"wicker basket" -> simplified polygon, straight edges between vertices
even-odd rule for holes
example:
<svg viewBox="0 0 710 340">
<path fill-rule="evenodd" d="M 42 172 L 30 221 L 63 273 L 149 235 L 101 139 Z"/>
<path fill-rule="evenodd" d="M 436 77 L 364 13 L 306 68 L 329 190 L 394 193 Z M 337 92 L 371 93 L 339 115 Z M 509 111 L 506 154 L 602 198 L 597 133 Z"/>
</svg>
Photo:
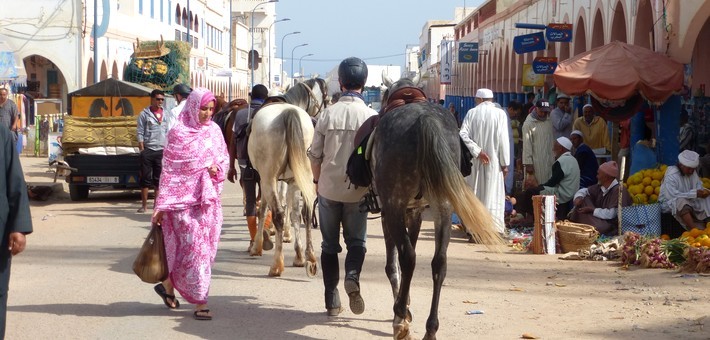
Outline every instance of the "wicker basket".
<svg viewBox="0 0 710 340">
<path fill-rule="evenodd" d="M 599 235 L 598 231 L 591 225 L 571 222 L 567 220 L 556 222 L 557 233 L 560 245 L 563 252 L 574 252 L 583 249 L 587 249 L 598 239 Z"/>
</svg>

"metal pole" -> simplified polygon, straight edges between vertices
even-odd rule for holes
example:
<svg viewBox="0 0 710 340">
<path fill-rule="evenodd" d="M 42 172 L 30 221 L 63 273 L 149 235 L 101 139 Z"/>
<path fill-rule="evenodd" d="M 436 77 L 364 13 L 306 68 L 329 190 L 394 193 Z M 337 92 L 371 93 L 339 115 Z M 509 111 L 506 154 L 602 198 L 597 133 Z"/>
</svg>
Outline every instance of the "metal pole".
<svg viewBox="0 0 710 340">
<path fill-rule="evenodd" d="M 312 53 L 310 53 L 300 57 L 299 60 L 299 73 L 301 74 L 301 78 L 303 78 L 302 61 L 303 58 L 306 57 L 315 55 Z"/>
<path fill-rule="evenodd" d="M 252 54 L 254 50 L 254 13 L 256 9 L 260 6 L 264 4 L 276 2 L 278 2 L 278 0 L 270 0 L 268 1 L 262 2 L 258 4 L 252 9 L 251 14 L 251 24 L 250 28 L 251 36 L 251 49 L 248 53 Z M 254 66 L 256 62 L 256 61 L 253 54 L 252 57 L 252 61 L 250 66 L 251 76 L 251 81 L 249 91 L 250 89 L 250 92 L 254 85 Z"/>
<path fill-rule="evenodd" d="M 230 73 L 228 79 L 229 84 L 228 85 L 228 101 L 231 102 L 232 100 L 232 66 L 233 68 L 232 61 L 233 56 L 232 35 L 233 30 L 232 27 L 233 23 L 232 18 L 232 1 L 234 0 L 229 0 L 229 51 L 228 56 L 229 54 L 229 59 L 228 66 L 229 64 Z"/>
<path fill-rule="evenodd" d="M 272 57 L 271 58 L 272 49 L 271 45 L 272 38 L 271 40 L 272 34 L 271 29 L 274 24 L 278 22 L 288 21 L 291 19 L 289 18 L 285 18 L 283 19 L 277 20 L 272 23 L 269 27 L 268 31 L 269 31 L 268 35 L 269 33 L 268 43 L 269 41 L 268 56 L 269 61 L 268 72 L 269 79 L 268 82 L 268 88 L 271 89 L 272 85 L 272 67 L 271 63 Z"/>
<path fill-rule="evenodd" d="M 292 49 L 291 58 L 291 78 L 292 76 L 291 85 L 295 84 L 293 83 L 294 71 L 294 57 L 293 57 L 295 49 L 299 47 L 306 46 L 308 45 L 308 43 L 304 43 L 296 46 Z"/>
<path fill-rule="evenodd" d="M 187 0 L 187 13 L 188 17 L 187 28 L 187 41 L 190 45 L 192 49 L 192 47 L 190 31 L 192 20 L 193 20 L 192 17 L 190 10 L 190 0 Z"/>
<path fill-rule="evenodd" d="M 93 40 L 94 44 L 93 48 L 94 66 L 94 73 L 93 82 L 94 84 L 98 82 L 99 71 L 98 50 L 97 46 L 98 32 L 98 27 L 97 23 L 98 17 L 98 11 L 97 9 L 98 5 L 98 1 L 94 0 L 94 12 L 93 35 Z"/>
<path fill-rule="evenodd" d="M 283 75 L 284 53 L 284 40 L 286 36 L 296 34 L 300 34 L 300 31 L 296 31 L 289 33 L 285 34 L 282 38 L 281 49 L 281 56 L 280 75 L 280 82 L 282 88 L 284 85 Z"/>
</svg>

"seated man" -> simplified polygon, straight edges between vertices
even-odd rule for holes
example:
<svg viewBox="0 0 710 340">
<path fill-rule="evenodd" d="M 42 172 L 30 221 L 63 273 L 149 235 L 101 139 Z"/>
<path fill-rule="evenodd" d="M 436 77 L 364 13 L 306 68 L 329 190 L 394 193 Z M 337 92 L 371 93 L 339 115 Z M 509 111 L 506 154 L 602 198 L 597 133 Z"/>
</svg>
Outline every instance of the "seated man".
<svg viewBox="0 0 710 340">
<path fill-rule="evenodd" d="M 594 226 L 600 234 L 609 235 L 615 235 L 618 230 L 618 214 L 617 209 L 619 201 L 619 193 L 621 188 L 617 180 L 618 172 L 618 167 L 616 161 L 609 161 L 601 165 L 598 169 L 597 177 L 598 183 L 585 188 L 580 189 L 574 196 L 574 207 L 570 219 L 573 222 L 588 224 Z M 623 187 L 622 194 L 622 207 L 630 206 L 633 202 L 627 189 Z"/>
<path fill-rule="evenodd" d="M 666 213 L 670 213 L 688 230 L 694 228 L 705 229 L 704 221 L 709 217 L 710 211 L 710 190 L 704 188 L 696 170 L 699 165 L 699 154 L 693 151 L 685 150 L 678 155 L 678 164 L 667 168 L 661 187 L 659 196 L 662 212 Z"/>
<path fill-rule="evenodd" d="M 553 150 L 556 160 L 552 166 L 552 175 L 548 181 L 542 185 L 536 187 L 528 188 L 521 194 L 517 200 L 516 211 L 529 215 L 533 214 L 532 196 L 537 195 L 556 195 L 557 207 L 556 217 L 558 220 L 565 219 L 570 209 L 570 202 L 579 188 L 580 172 L 578 164 L 575 158 L 571 155 L 572 143 L 567 137 L 559 137 L 554 144 Z"/>
<path fill-rule="evenodd" d="M 570 135 L 570 139 L 575 149 L 574 156 L 578 163 L 580 170 L 580 188 L 586 188 L 596 183 L 597 181 L 597 174 L 599 166 L 596 156 L 590 147 L 584 143 L 584 136 L 582 132 L 578 130 L 573 130 Z"/>
</svg>

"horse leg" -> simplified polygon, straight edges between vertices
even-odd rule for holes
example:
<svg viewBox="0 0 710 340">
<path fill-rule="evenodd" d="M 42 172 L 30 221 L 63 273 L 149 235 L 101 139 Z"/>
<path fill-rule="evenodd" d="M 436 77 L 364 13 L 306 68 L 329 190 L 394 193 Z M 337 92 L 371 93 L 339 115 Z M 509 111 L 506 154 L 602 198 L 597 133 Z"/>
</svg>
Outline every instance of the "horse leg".
<svg viewBox="0 0 710 340">
<path fill-rule="evenodd" d="M 450 205 L 438 203 L 436 209 L 431 209 L 434 213 L 435 227 L 435 252 L 431 263 L 433 284 L 433 292 L 430 313 L 426 325 L 426 333 L 423 339 L 428 340 L 435 340 L 439 326 L 438 313 L 438 306 L 440 299 L 441 288 L 445 278 L 447 270 L 447 251 L 451 233 L 450 220 L 452 209 Z"/>
<path fill-rule="evenodd" d="M 397 258 L 397 251 L 394 242 L 389 234 L 388 229 L 384 227 L 386 216 L 382 216 L 383 224 L 383 234 L 385 242 L 386 248 L 386 259 L 385 272 L 390 282 L 391 287 L 394 299 L 396 299 L 398 294 L 401 280 L 401 275 L 399 265 Z"/>
<path fill-rule="evenodd" d="M 315 277 L 318 272 L 318 263 L 315 254 L 312 239 L 312 227 L 313 223 L 314 207 L 313 203 L 307 202 L 304 201 L 304 208 L 302 213 L 305 220 L 306 244 L 305 257 L 307 258 L 306 269 L 307 275 L 310 277 Z"/>
<path fill-rule="evenodd" d="M 272 186 L 268 192 L 269 195 L 266 197 L 272 210 L 272 223 L 276 230 L 276 236 L 275 234 L 276 243 L 274 257 L 274 261 L 269 272 L 269 276 L 279 276 L 283 273 L 284 269 L 283 241 L 284 217 L 284 210 L 282 207 L 278 197 Z"/>
<path fill-rule="evenodd" d="M 298 207 L 300 203 L 299 192 L 294 181 L 288 185 L 287 196 L 287 204 L 290 220 L 290 224 L 294 234 L 295 240 L 294 244 L 295 256 L 293 263 L 293 267 L 303 267 L 305 264 L 305 260 L 303 256 L 302 242 L 300 236 L 300 210 Z"/>
<path fill-rule="evenodd" d="M 401 282 L 398 293 L 393 308 L 395 316 L 393 322 L 394 339 L 408 339 L 412 337 L 409 332 L 408 309 L 408 301 L 410 286 L 416 262 L 416 253 L 414 248 L 411 243 L 405 227 L 406 220 L 405 216 L 406 212 L 406 205 L 394 206 L 394 207 L 387 203 L 383 202 L 383 215 L 387 217 L 383 222 L 383 226 L 387 229 L 396 248 L 401 269 Z"/>
<path fill-rule="evenodd" d="M 284 224 L 284 242 L 289 244 L 292 240 L 291 229 L 293 217 L 292 218 L 293 213 L 291 211 L 295 209 L 298 205 L 297 201 L 295 206 L 289 201 L 291 196 L 289 192 L 294 184 L 279 181 L 279 197 L 280 201 L 287 203 L 282 207 L 284 207 L 286 220 Z M 296 195 L 296 193 L 293 194 Z"/>
</svg>

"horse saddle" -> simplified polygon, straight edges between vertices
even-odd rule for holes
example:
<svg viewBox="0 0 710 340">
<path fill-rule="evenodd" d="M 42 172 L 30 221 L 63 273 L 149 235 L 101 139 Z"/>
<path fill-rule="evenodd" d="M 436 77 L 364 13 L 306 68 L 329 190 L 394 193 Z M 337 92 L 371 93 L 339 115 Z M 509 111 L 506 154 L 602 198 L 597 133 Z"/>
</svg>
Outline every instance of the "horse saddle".
<svg viewBox="0 0 710 340">
<path fill-rule="evenodd" d="M 427 100 L 425 93 L 417 87 L 402 87 L 391 94 L 388 99 L 387 104 L 383 110 L 383 114 L 388 112 L 396 108 L 410 103 L 423 102 Z"/>
</svg>

